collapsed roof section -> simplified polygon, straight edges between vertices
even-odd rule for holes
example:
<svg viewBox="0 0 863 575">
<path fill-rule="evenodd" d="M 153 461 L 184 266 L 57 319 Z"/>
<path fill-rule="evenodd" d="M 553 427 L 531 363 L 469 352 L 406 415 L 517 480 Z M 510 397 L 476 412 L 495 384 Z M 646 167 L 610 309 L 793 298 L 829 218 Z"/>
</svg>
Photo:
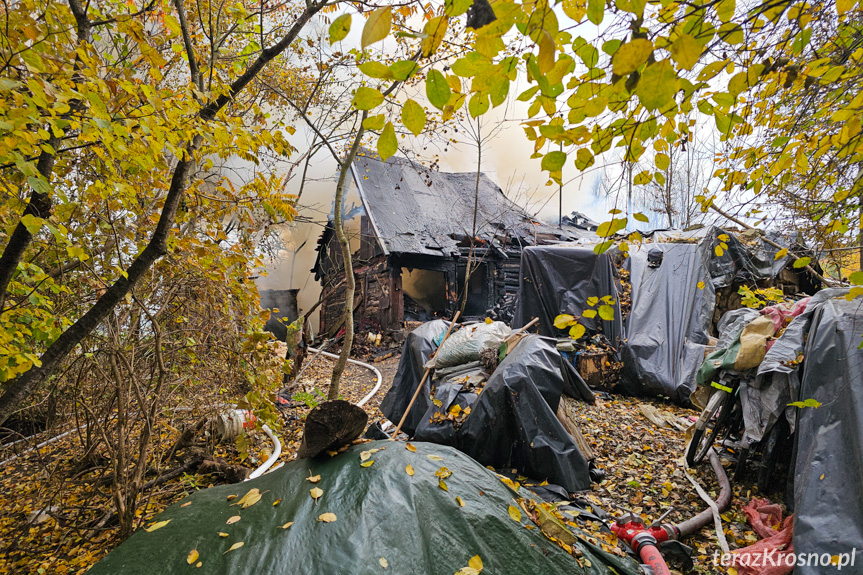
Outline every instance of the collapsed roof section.
<svg viewBox="0 0 863 575">
<path fill-rule="evenodd" d="M 472 236 L 474 221 L 474 208 L 476 204 L 476 237 L 480 242 L 498 249 L 511 245 L 533 245 L 585 239 L 596 242 L 596 235 L 577 225 L 577 220 L 570 220 L 561 228 L 540 223 L 514 202 L 486 175 L 481 173 L 478 188 L 476 173 L 447 173 L 434 170 L 403 158 L 392 157 L 385 161 L 367 150 L 362 150 L 351 168 L 363 204 L 381 248 L 387 254 L 411 254 L 444 257 L 459 257 L 459 246 Z"/>
</svg>

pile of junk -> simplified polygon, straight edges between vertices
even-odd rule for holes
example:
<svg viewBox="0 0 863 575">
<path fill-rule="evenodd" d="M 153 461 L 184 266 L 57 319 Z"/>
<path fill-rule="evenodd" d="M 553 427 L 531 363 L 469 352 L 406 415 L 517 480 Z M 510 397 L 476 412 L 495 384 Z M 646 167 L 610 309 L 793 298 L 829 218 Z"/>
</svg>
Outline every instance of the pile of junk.
<svg viewBox="0 0 863 575">
<path fill-rule="evenodd" d="M 569 510 L 572 525 L 590 521 L 600 522 L 600 530 L 614 534 L 627 545 L 627 551 L 658 575 L 670 573 L 663 557 L 674 557 L 682 566 L 691 565 L 691 549 L 679 541 L 714 521 L 711 508 L 680 524 L 663 523 L 665 515 L 646 526 L 639 515 L 629 512 L 614 518 L 578 493 L 590 489 L 590 481 L 601 481 L 604 473 L 593 465 L 594 454 L 578 426 L 576 402 L 595 402 L 595 393 L 558 349 L 558 340 L 526 332 L 537 320 L 515 331 L 501 322 L 469 322 L 459 325 L 441 319 L 425 323 L 408 335 L 392 386 L 380 406 L 389 421 L 373 428 L 374 437 L 398 437 L 402 431 L 410 441 L 426 442 L 453 447 L 501 475 L 516 480 L 537 497 L 556 504 L 558 510 Z M 723 510 L 731 500 L 731 488 L 716 454 L 710 456 L 722 490 L 716 502 Z"/>
<path fill-rule="evenodd" d="M 852 551 L 863 551 L 863 504 L 859 495 L 863 490 L 863 399 L 863 305 L 843 288 L 822 289 L 811 297 L 762 302 L 761 309 L 744 308 L 727 312 L 719 323 L 719 336 L 715 351 L 708 355 L 697 372 L 697 387 L 691 401 L 704 410 L 692 430 L 686 453 L 687 464 L 696 465 L 717 446 L 735 462 L 735 479 L 754 474 L 760 495 L 778 494 L 794 514 L 780 522 L 775 515 L 768 524 L 780 523 L 777 529 L 764 531 L 767 538 L 751 551 L 741 550 L 740 555 L 773 550 L 781 561 L 814 554 L 840 558 L 853 556 Z M 806 562 L 787 566 L 777 573 L 822 573 L 824 564 Z"/>
</svg>

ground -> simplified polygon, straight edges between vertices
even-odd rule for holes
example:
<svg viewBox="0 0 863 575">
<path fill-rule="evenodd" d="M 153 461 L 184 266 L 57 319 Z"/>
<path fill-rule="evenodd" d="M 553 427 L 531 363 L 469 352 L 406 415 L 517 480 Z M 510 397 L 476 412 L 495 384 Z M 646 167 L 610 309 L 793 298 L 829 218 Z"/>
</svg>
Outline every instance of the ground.
<svg viewBox="0 0 863 575">
<path fill-rule="evenodd" d="M 82 573 L 119 543 L 115 526 L 98 527 L 98 520 L 109 506 L 110 492 L 86 474 L 74 474 L 77 439 L 74 434 L 36 451 L 31 451 L 0 467 L 0 489 L 5 494 L 0 512 L 0 573 Z M 582 431 L 596 452 L 598 465 L 608 476 L 585 496 L 614 517 L 625 507 L 654 520 L 671 505 L 675 510 L 668 520 L 679 522 L 706 508 L 683 473 L 682 458 L 684 443 L 683 432 L 673 427 L 658 428 L 643 415 L 638 406 L 644 402 L 657 408 L 660 414 L 682 423 L 697 412 L 661 402 L 610 395 L 599 399 L 592 405 L 578 401 L 576 409 Z M 333 361 L 320 356 L 309 359 L 299 379 L 306 401 L 289 410 L 281 432 L 284 462 L 293 459 L 301 441 L 303 417 L 326 393 Z M 139 514 L 142 523 L 194 490 L 205 488 L 217 481 L 214 477 L 186 474 L 155 489 Z M 740 509 L 754 494 L 747 486 L 735 486 L 733 504 L 723 516 L 723 526 L 731 548 L 747 546 L 757 539 Z M 715 531 L 711 525 L 686 541 L 694 549 L 695 573 L 720 573 L 711 560 L 718 548 Z M 376 379 L 366 368 L 348 364 L 342 383 L 342 397 L 355 402 L 371 391 Z M 383 418 L 378 408 L 392 380 L 399 359 L 397 354 L 374 364 L 383 374 L 383 386 L 365 406 L 372 422 Z M 250 467 L 267 458 L 270 447 L 265 437 L 257 437 L 253 443 Z M 693 472 L 712 497 L 718 496 L 716 484 L 708 465 Z M 236 449 L 229 445 L 220 447 L 219 454 L 233 462 L 239 461 Z M 596 530 L 594 536 L 613 546 L 611 537 Z M 12 456 L 14 449 L 0 449 L 0 462 Z M 94 526 L 84 530 L 75 528 L 84 517 Z M 38 511 L 48 508 L 49 514 L 39 517 Z"/>
</svg>

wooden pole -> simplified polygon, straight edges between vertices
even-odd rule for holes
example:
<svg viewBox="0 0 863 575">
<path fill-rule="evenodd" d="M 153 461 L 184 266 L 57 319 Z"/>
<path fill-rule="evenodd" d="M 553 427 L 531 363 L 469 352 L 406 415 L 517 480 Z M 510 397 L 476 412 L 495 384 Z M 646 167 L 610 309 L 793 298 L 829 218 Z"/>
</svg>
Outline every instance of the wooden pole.
<svg viewBox="0 0 863 575">
<path fill-rule="evenodd" d="M 409 413 L 433 368 L 432 367 L 426 369 L 423 376 L 395 430 L 389 439 L 394 441 L 397 437 Z M 445 333 L 438 350 L 449 336 L 460 316 L 461 311 L 456 311 L 449 327 Z M 437 350 L 436 350 L 431 357 L 435 357 Z"/>
</svg>

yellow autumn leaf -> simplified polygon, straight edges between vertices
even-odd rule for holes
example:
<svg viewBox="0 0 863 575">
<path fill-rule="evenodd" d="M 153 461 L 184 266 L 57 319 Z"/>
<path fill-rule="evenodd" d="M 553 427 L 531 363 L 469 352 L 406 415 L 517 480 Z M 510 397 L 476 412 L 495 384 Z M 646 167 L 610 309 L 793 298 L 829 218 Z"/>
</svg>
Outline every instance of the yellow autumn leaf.
<svg viewBox="0 0 863 575">
<path fill-rule="evenodd" d="M 697 285 L 697 286 L 699 290 L 704 289 L 705 285 L 705 282 L 703 281 L 699 281 Z"/>
<path fill-rule="evenodd" d="M 319 488 L 315 487 L 311 489 L 310 490 L 310 496 L 315 500 L 315 504 L 317 501 L 322 496 L 324 492 Z"/>
<path fill-rule="evenodd" d="M 255 504 L 260 501 L 262 495 L 258 488 L 253 488 L 248 492 L 239 500 L 233 505 L 240 505 L 243 510 Z"/>
<path fill-rule="evenodd" d="M 389 568 L 388 567 L 388 562 L 386 558 L 382 557 L 379 560 L 379 564 L 385 569 Z"/>
<path fill-rule="evenodd" d="M 226 497 L 227 502 L 228 501 L 231 501 L 237 497 L 237 495 L 235 494 L 231 494 Z"/>
<path fill-rule="evenodd" d="M 230 525 L 235 523 L 241 520 L 241 516 L 237 515 L 238 516 L 233 516 L 229 518 L 226 522 L 226 524 Z"/>
<path fill-rule="evenodd" d="M 427 455 L 428 458 L 433 461 L 443 461 L 443 458 L 439 456 L 435 455 Z"/>
<path fill-rule="evenodd" d="M 362 463 L 361 462 L 361 467 L 367 468 L 371 466 L 375 461 L 376 460 L 369 460 Z"/>
<path fill-rule="evenodd" d="M 443 480 L 444 479 L 439 479 L 439 487 L 445 491 L 448 491 L 448 488 L 446 484 Z"/>
<path fill-rule="evenodd" d="M 167 525 L 172 520 L 167 520 L 154 523 L 149 526 L 144 528 L 144 531 L 148 532 L 152 532 L 163 527 Z"/>
<path fill-rule="evenodd" d="M 291 527 L 291 526 L 295 523 L 291 521 L 292 522 L 288 522 L 280 526 L 283 529 L 287 529 Z"/>
<path fill-rule="evenodd" d="M 240 548 L 244 546 L 244 542 L 240 541 L 233 544 L 228 550 L 223 553 L 223 555 Z"/>
<path fill-rule="evenodd" d="M 483 563 L 479 555 L 476 555 L 470 559 L 468 565 L 470 567 L 477 570 L 479 572 L 483 570 Z"/>
<path fill-rule="evenodd" d="M 200 561 L 194 566 L 197 568 L 203 567 L 202 566 L 202 562 Z"/>
<path fill-rule="evenodd" d="M 372 453 L 369 451 L 362 451 L 360 455 L 360 458 L 363 462 L 367 460 L 371 457 Z"/>
<path fill-rule="evenodd" d="M 190 501 L 185 503 L 184 503 L 179 507 L 184 508 L 192 504 L 192 502 Z"/>
<path fill-rule="evenodd" d="M 310 476 L 306 478 L 306 480 L 312 483 L 316 483 L 320 481 L 321 479 L 321 475 L 317 475 L 311 476 L 310 474 Z"/>
<path fill-rule="evenodd" d="M 229 534 L 225 532 L 218 532 L 218 535 L 222 538 L 228 537 Z"/>
<path fill-rule="evenodd" d="M 187 557 L 187 564 L 191 565 L 197 561 L 199 557 L 199 553 L 196 549 L 192 549 L 194 550 L 190 551 Z"/>
<path fill-rule="evenodd" d="M 465 506 L 465 504 L 462 499 L 458 496 L 456 497 L 456 501 L 460 508 Z"/>
<path fill-rule="evenodd" d="M 556 316 L 554 320 L 554 327 L 559 329 L 563 329 L 572 324 L 575 320 L 574 316 L 567 314 L 561 314 Z"/>
<path fill-rule="evenodd" d="M 510 504 L 508 508 L 508 513 L 511 518 L 516 522 L 520 522 L 522 517 L 521 512 L 518 508 Z"/>
<path fill-rule="evenodd" d="M 274 506 L 274 507 L 279 505 L 281 503 L 282 499 L 280 498 L 275 500 L 272 505 Z"/>
<path fill-rule="evenodd" d="M 320 522 L 330 523 L 334 522 L 338 519 L 334 513 L 324 513 L 319 516 L 317 520 Z"/>
<path fill-rule="evenodd" d="M 408 464 L 405 469 L 407 474 L 410 476 L 413 476 L 414 474 L 414 468 L 409 464 Z"/>
<path fill-rule="evenodd" d="M 777 260 L 787 256 L 788 254 L 788 250 L 787 248 L 783 248 L 776 253 L 773 260 Z"/>
<path fill-rule="evenodd" d="M 406 446 L 406 449 L 412 452 L 416 452 L 417 450 L 415 446 L 414 446 L 410 443 L 406 443 L 405 448 Z"/>
</svg>

